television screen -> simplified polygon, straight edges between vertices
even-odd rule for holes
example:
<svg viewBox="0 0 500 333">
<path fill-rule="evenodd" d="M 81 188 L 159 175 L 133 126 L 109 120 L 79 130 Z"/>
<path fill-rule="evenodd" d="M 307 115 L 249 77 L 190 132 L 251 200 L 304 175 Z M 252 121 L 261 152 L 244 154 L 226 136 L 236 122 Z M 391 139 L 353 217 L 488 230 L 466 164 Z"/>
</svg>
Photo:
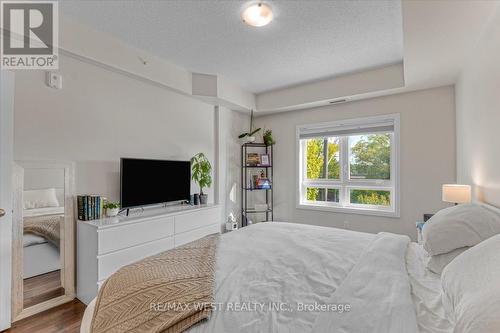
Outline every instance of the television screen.
<svg viewBox="0 0 500 333">
<path fill-rule="evenodd" d="M 128 208 L 156 204 L 174 201 L 189 200 L 190 196 L 191 174 L 190 161 L 184 161 L 154 160 L 125 158 L 121 158 L 121 189 L 120 194 L 122 208 Z"/>
</svg>

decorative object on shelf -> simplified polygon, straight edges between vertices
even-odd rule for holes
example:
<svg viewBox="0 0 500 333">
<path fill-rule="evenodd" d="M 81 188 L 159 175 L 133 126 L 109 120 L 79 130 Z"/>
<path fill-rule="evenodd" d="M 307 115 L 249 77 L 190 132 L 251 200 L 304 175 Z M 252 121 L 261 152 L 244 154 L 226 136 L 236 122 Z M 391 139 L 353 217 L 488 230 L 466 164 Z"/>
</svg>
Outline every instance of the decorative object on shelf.
<svg viewBox="0 0 500 333">
<path fill-rule="evenodd" d="M 256 139 L 254 135 L 262 129 L 260 128 L 256 128 L 258 129 L 253 130 L 253 108 L 251 111 L 250 123 L 249 132 L 246 132 L 239 135 L 238 138 L 243 139 L 250 143 L 255 142 L 255 138 Z"/>
<path fill-rule="evenodd" d="M 258 178 L 256 182 L 256 184 L 255 188 L 258 189 L 271 189 L 271 181 L 267 178 Z"/>
<path fill-rule="evenodd" d="M 199 205 L 200 203 L 200 195 L 197 193 L 193 195 L 193 205 Z"/>
<path fill-rule="evenodd" d="M 270 166 L 269 157 L 270 156 L 266 154 L 262 154 L 260 157 L 260 166 Z"/>
<path fill-rule="evenodd" d="M 272 184 L 274 175 L 273 170 L 273 145 L 267 146 L 263 143 L 244 143 L 241 147 L 241 227 L 247 226 L 253 223 L 262 222 L 268 222 L 273 221 L 273 196 L 274 189 Z M 254 153 L 259 152 L 259 160 L 263 155 L 267 156 L 269 165 L 248 165 L 247 160 L 249 152 Z M 255 203 L 261 204 L 259 210 L 256 209 Z"/>
<path fill-rule="evenodd" d="M 211 186 L 212 182 L 211 172 L 212 168 L 210 163 L 208 159 L 204 154 L 200 152 L 191 158 L 192 170 L 192 179 L 198 184 L 200 188 L 200 192 L 199 197 L 200 204 L 207 204 L 208 199 L 208 195 L 203 193 L 203 188 L 208 188 Z M 195 196 L 195 205 L 196 203 L 196 194 Z"/>
<path fill-rule="evenodd" d="M 265 145 L 268 146 L 274 145 L 276 142 L 273 137 L 272 134 L 272 130 L 268 130 L 270 129 L 266 130 L 265 130 L 263 134 L 263 140 Z"/>
<path fill-rule="evenodd" d="M 233 231 L 238 229 L 238 224 L 235 217 L 233 213 L 230 213 L 227 220 L 225 228 L 226 228 L 226 231 Z"/>
<path fill-rule="evenodd" d="M 257 153 L 247 153 L 246 164 L 248 166 L 259 166 L 261 162 L 260 155 Z"/>
<path fill-rule="evenodd" d="M 106 216 L 109 217 L 113 217 L 118 215 L 120 208 L 120 203 L 118 202 L 106 202 L 104 206 L 104 207 L 106 210 Z"/>
</svg>

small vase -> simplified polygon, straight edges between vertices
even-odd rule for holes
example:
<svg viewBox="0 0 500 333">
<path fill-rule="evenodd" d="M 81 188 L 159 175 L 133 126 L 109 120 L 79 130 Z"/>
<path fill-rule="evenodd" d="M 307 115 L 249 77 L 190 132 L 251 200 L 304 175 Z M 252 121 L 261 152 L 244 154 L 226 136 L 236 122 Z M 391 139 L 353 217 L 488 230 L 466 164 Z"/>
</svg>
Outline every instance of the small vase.
<svg viewBox="0 0 500 333">
<path fill-rule="evenodd" d="M 200 203 L 200 198 L 199 194 L 194 194 L 194 205 L 199 205 Z"/>
<path fill-rule="evenodd" d="M 206 205 L 208 200 L 208 195 L 206 194 L 200 194 L 200 204 L 202 205 Z"/>
<path fill-rule="evenodd" d="M 109 217 L 113 217 L 117 216 L 119 212 L 119 208 L 110 208 L 106 209 L 106 216 Z"/>
</svg>

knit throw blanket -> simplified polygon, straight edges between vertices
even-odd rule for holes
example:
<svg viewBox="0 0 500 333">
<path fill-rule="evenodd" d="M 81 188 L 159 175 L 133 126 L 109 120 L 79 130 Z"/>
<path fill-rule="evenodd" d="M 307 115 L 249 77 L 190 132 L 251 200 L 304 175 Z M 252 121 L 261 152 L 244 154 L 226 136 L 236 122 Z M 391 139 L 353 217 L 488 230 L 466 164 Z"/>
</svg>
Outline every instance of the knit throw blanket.
<svg viewBox="0 0 500 333">
<path fill-rule="evenodd" d="M 203 319 L 207 319 L 212 309 L 214 288 L 216 251 L 220 235 L 214 234 L 177 248 L 149 257 L 120 269 L 107 279 L 100 288 L 97 298 L 91 326 L 91 333 L 156 332 L 182 332 Z"/>
<path fill-rule="evenodd" d="M 60 226 L 64 219 L 64 215 L 42 215 L 44 216 L 25 217 L 23 220 L 23 233 L 29 233 L 44 237 L 46 239 L 57 247 L 61 246 L 60 245 Z"/>
</svg>

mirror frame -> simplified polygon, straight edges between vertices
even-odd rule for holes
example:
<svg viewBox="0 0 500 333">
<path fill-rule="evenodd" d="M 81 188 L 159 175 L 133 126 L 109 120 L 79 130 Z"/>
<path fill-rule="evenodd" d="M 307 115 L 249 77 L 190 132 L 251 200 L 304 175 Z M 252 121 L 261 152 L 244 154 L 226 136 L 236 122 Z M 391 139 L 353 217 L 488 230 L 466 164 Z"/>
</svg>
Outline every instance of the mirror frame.
<svg viewBox="0 0 500 333">
<path fill-rule="evenodd" d="M 12 254 L 12 321 L 14 322 L 70 301 L 76 297 L 75 292 L 75 234 L 74 201 L 75 195 L 74 162 L 46 161 L 15 161 L 13 171 L 13 225 Z M 65 290 L 65 294 L 29 307 L 23 308 L 23 219 L 24 169 L 64 169 L 64 189 L 65 207 L 64 232 L 60 235 L 61 239 L 60 253 L 61 259 L 64 269 L 61 269 L 61 283 Z"/>
</svg>

